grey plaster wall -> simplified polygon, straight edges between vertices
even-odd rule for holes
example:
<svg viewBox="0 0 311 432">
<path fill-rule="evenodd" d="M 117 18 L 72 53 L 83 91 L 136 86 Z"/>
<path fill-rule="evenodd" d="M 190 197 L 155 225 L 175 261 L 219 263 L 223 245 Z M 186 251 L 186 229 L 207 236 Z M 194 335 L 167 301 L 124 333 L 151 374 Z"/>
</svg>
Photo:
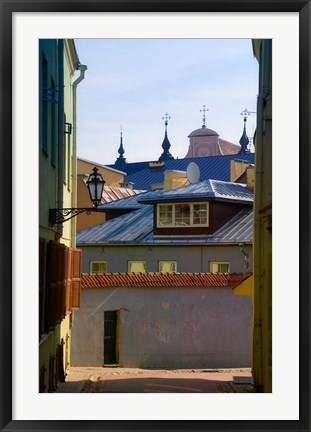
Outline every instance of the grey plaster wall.
<svg viewBox="0 0 311 432">
<path fill-rule="evenodd" d="M 234 295 L 231 288 L 161 288 L 105 288 L 83 289 L 81 299 L 81 310 L 75 313 L 74 324 L 72 331 L 72 343 L 71 362 L 73 366 L 102 366 L 104 362 L 104 311 L 119 310 L 120 317 L 119 330 L 119 365 L 123 367 L 169 368 L 210 368 L 233 367 L 251 367 L 251 340 L 252 314 L 251 297 L 238 296 Z"/>
<path fill-rule="evenodd" d="M 82 251 L 82 272 L 90 272 L 90 261 L 107 261 L 107 272 L 128 272 L 128 260 L 146 261 L 146 271 L 154 272 L 158 271 L 158 262 L 161 260 L 172 260 L 177 261 L 177 272 L 210 272 L 210 261 L 230 261 L 230 272 L 235 273 L 242 273 L 245 271 L 244 264 L 244 256 L 241 251 L 239 245 L 191 246 L 132 246 L 101 246 L 81 247 Z M 252 267 L 252 245 L 246 245 L 242 248 L 248 256 L 249 262 L 247 271 L 251 271 Z"/>
</svg>

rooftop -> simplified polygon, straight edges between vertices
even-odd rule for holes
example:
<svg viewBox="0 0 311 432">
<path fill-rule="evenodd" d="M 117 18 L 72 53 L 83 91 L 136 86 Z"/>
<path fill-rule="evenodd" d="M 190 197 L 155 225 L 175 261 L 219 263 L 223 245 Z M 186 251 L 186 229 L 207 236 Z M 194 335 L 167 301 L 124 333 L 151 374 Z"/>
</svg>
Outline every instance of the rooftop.
<svg viewBox="0 0 311 432">
<path fill-rule="evenodd" d="M 154 236 L 153 231 L 153 206 L 143 205 L 142 208 L 102 223 L 77 232 L 77 245 L 80 247 L 84 246 L 105 244 L 109 245 L 127 245 L 131 244 L 140 245 L 148 244 L 157 245 L 199 245 L 206 244 L 213 245 L 223 243 L 221 244 L 252 243 L 253 212 L 251 208 L 247 208 L 241 211 L 212 235 L 203 235 L 199 237 L 192 237 L 188 235 L 183 237 L 174 237 Z"/>
<path fill-rule="evenodd" d="M 83 289 L 94 288 L 117 287 L 152 287 L 156 288 L 163 287 L 231 287 L 233 288 L 245 279 L 249 277 L 249 274 L 219 273 L 168 273 L 146 272 L 144 273 L 82 273 L 81 278 L 81 286 Z"/>
<path fill-rule="evenodd" d="M 178 188 L 166 191 L 157 191 L 146 193 L 140 196 L 138 201 L 144 203 L 150 203 L 162 201 L 183 199 L 200 198 L 211 198 L 235 201 L 253 202 L 253 193 L 245 184 L 214 180 L 210 179 L 196 183 L 186 185 Z"/>
<path fill-rule="evenodd" d="M 155 185 L 163 184 L 164 180 L 164 172 L 168 170 L 186 171 L 188 166 L 191 162 L 195 162 L 199 166 L 200 172 L 200 180 L 205 180 L 212 179 L 224 181 L 230 181 L 230 161 L 240 159 L 236 154 L 231 154 L 229 155 L 213 156 L 167 160 L 162 164 L 152 164 L 152 161 L 142 162 L 136 162 L 124 164 L 124 170 L 126 173 L 125 181 L 134 183 L 135 189 L 147 190 L 152 188 L 151 185 L 157 184 Z M 252 153 L 243 155 L 243 160 L 249 161 L 250 163 L 254 163 L 254 153 Z M 109 165 L 109 167 L 115 168 L 115 165 Z"/>
</svg>

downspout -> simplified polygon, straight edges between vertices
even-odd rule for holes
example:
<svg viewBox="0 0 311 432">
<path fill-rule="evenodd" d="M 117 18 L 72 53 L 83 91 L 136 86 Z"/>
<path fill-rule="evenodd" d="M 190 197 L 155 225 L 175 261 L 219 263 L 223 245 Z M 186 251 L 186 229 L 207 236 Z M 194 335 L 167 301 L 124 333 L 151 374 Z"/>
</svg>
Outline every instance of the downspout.
<svg viewBox="0 0 311 432">
<path fill-rule="evenodd" d="M 80 76 L 74 81 L 72 85 L 73 91 L 73 150 L 72 159 L 73 157 L 72 164 L 72 207 L 75 208 L 77 207 L 77 115 L 76 111 L 77 105 L 77 87 L 80 82 L 85 79 L 85 72 L 87 69 L 87 65 L 78 65 L 77 70 L 81 71 L 80 72 Z M 72 218 L 71 231 L 72 247 L 76 248 L 76 228 L 77 222 L 76 218 Z"/>
<path fill-rule="evenodd" d="M 63 187 L 64 165 L 64 39 L 58 39 L 58 87 L 59 93 L 58 116 L 58 161 L 57 184 L 57 208 L 62 209 L 63 207 Z M 57 231 L 55 235 L 57 241 L 62 237 L 63 231 L 63 225 L 58 223 L 57 227 Z"/>
</svg>

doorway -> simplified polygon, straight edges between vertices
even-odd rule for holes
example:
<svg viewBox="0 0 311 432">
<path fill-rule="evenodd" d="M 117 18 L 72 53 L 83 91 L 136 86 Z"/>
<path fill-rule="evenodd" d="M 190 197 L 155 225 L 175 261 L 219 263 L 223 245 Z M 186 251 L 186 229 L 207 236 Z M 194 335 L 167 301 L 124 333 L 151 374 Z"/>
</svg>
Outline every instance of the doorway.
<svg viewBox="0 0 311 432">
<path fill-rule="evenodd" d="M 109 365 L 115 365 L 119 363 L 118 354 L 118 311 L 105 311 L 104 314 L 104 360 L 103 362 L 104 366 Z"/>
</svg>

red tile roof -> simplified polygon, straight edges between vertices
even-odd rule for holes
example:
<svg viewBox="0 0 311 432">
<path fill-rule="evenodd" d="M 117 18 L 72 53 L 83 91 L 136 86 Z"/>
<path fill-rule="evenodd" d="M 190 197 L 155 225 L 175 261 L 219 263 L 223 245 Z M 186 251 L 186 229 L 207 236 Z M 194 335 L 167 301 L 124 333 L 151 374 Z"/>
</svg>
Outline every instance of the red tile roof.
<svg viewBox="0 0 311 432">
<path fill-rule="evenodd" d="M 147 272 L 143 273 L 82 273 L 81 278 L 81 288 L 124 287 L 230 287 L 234 287 L 248 277 L 249 274 L 246 275 L 231 273 L 172 273 Z"/>
<path fill-rule="evenodd" d="M 104 187 L 102 197 L 101 204 L 109 203 L 110 202 L 129 197 L 135 195 L 140 194 L 144 190 L 140 190 L 121 187 L 105 186 Z"/>
</svg>

